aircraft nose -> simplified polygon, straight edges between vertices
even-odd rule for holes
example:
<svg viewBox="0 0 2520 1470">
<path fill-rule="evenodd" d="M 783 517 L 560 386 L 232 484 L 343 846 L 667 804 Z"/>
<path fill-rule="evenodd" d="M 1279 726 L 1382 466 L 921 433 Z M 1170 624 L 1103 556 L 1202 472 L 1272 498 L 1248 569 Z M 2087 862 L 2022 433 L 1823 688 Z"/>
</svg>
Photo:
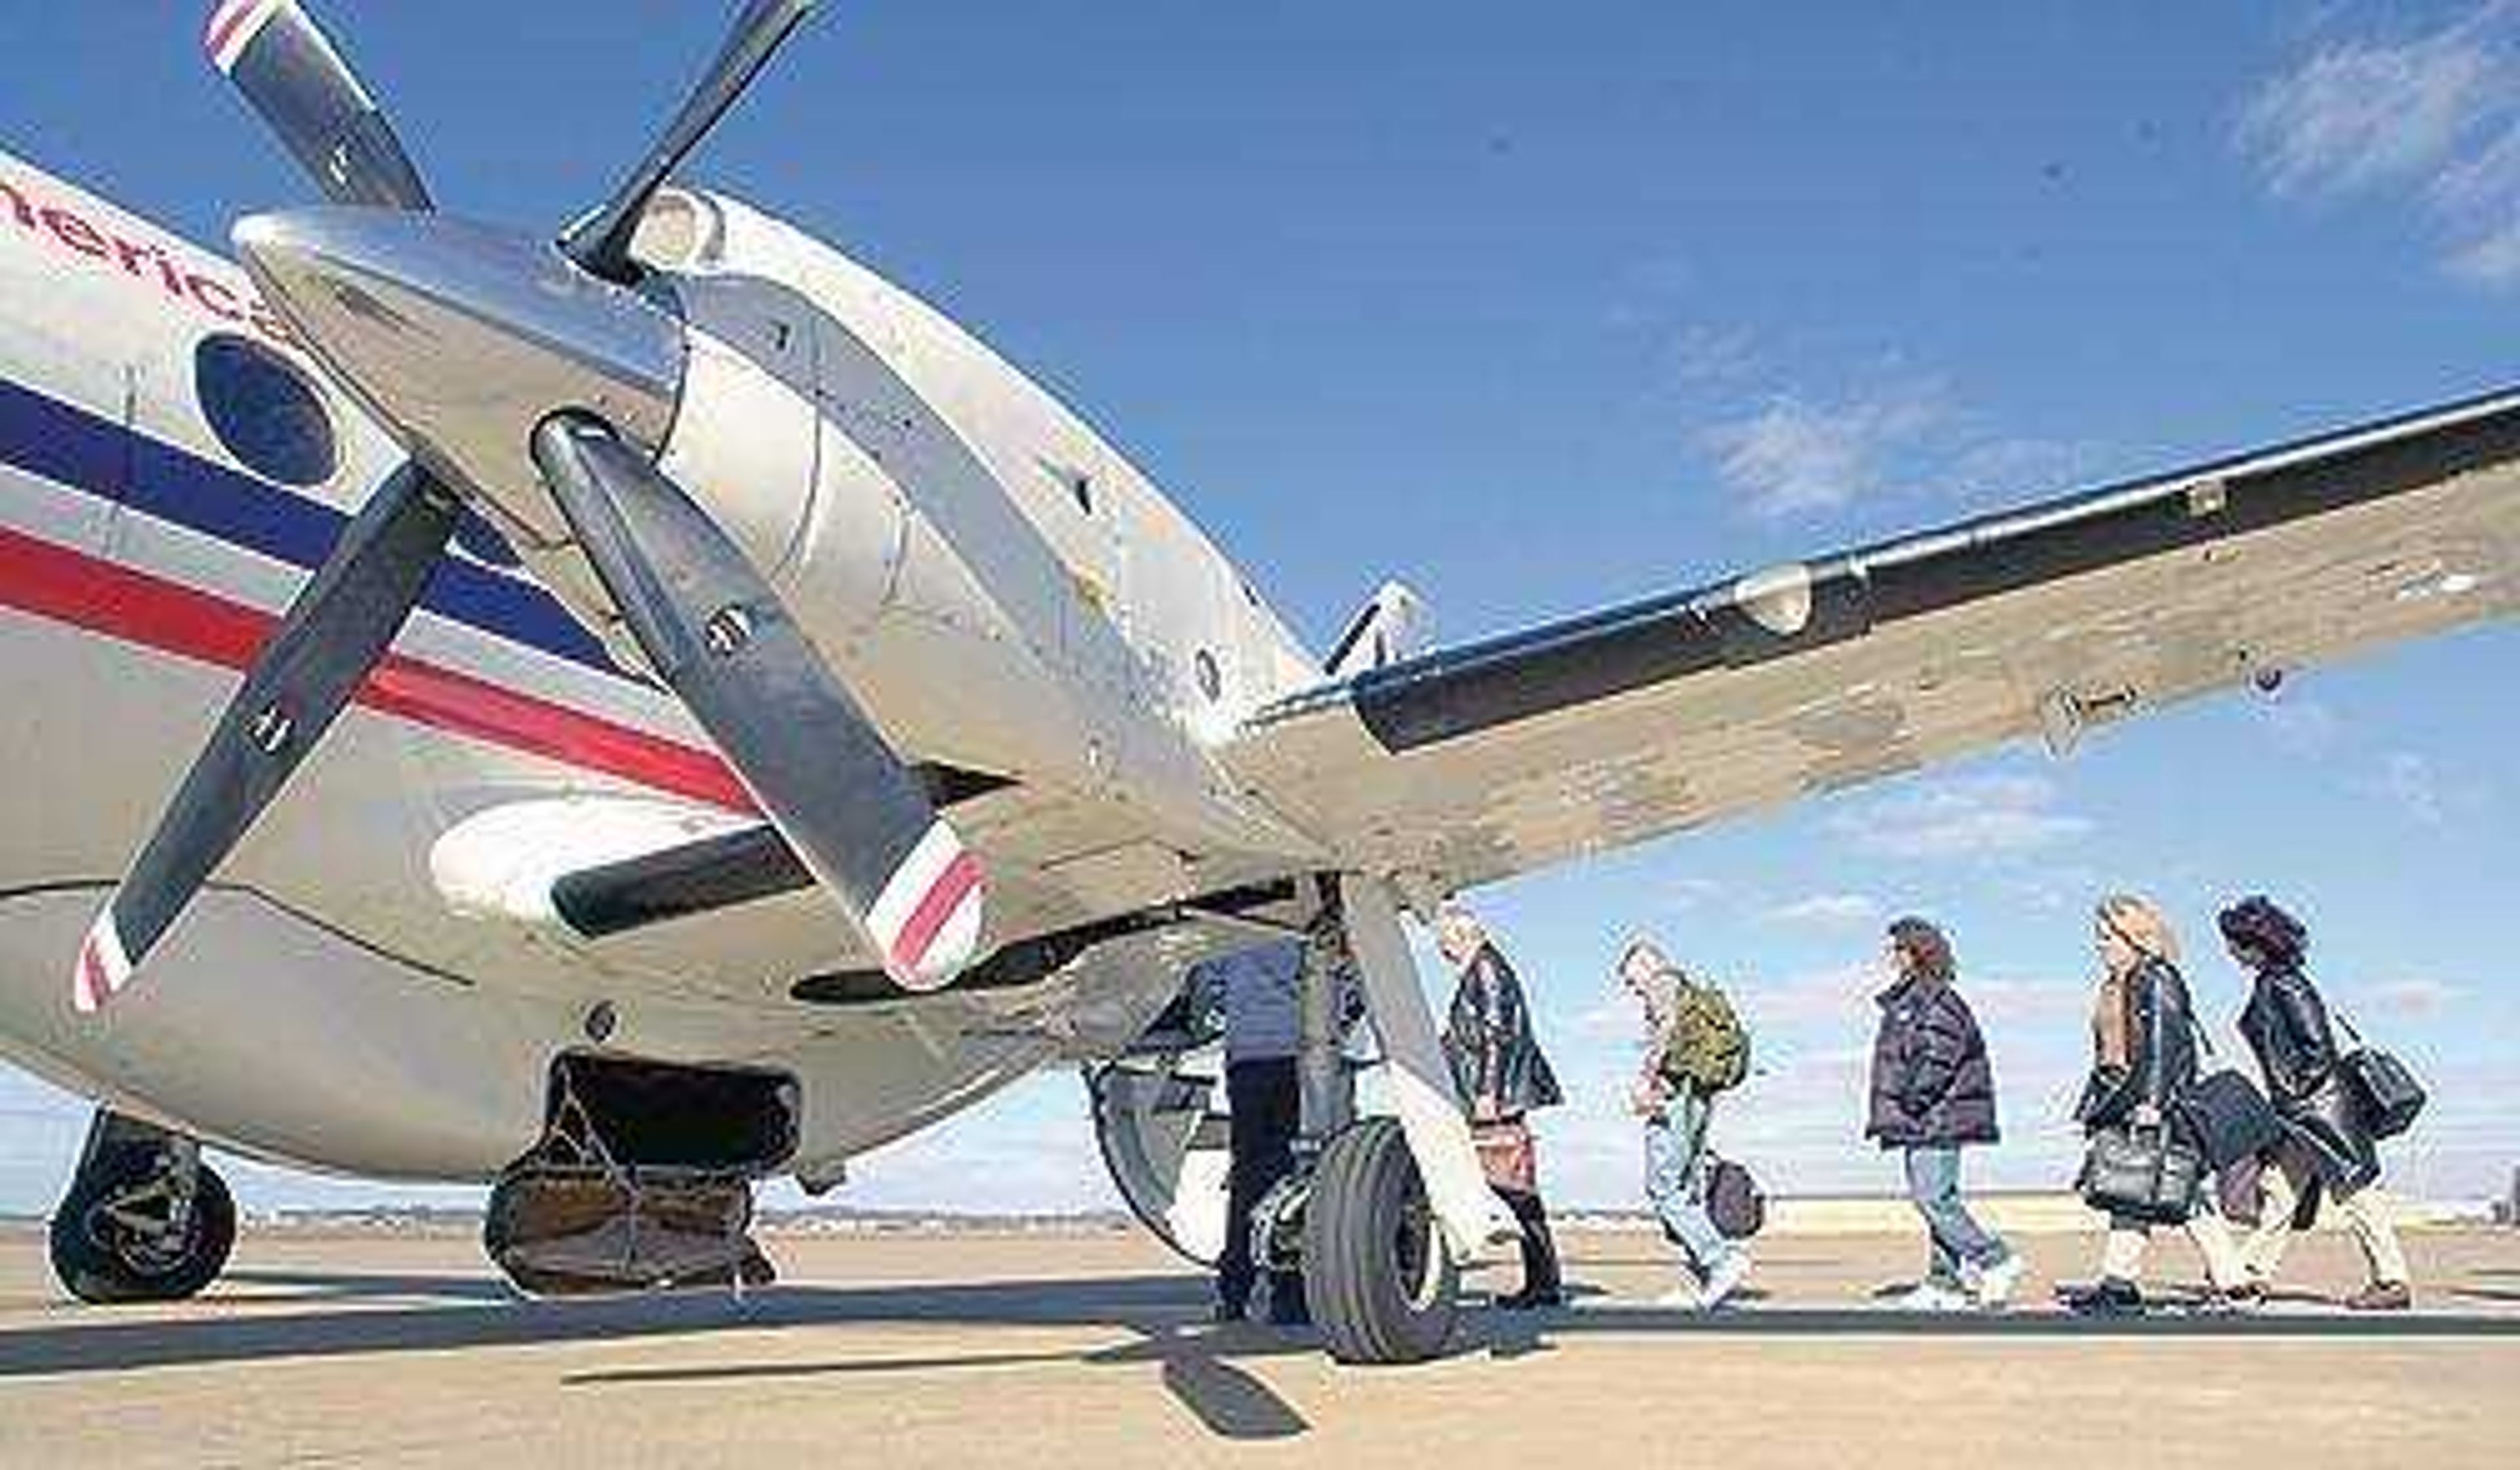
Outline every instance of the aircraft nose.
<svg viewBox="0 0 2520 1470">
<path fill-rule="evenodd" d="M 538 484 L 527 454 L 532 431 L 545 418 L 563 409 L 591 413 L 653 449 L 671 427 L 685 359 L 680 322 L 650 299 L 577 270 L 547 241 L 441 215 L 353 207 L 319 207 L 249 216 L 233 228 L 234 246 L 267 301 L 334 377 L 401 440 L 492 498 L 508 502 L 510 487 Z"/>
</svg>

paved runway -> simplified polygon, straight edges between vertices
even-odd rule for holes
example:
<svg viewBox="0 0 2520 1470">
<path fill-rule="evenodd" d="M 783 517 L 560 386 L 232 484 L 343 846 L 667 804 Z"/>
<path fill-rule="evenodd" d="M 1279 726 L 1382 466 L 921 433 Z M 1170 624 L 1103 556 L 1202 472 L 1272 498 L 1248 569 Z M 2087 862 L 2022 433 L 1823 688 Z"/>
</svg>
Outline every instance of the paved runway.
<svg viewBox="0 0 2520 1470">
<path fill-rule="evenodd" d="M 1358 1463 L 1598 1470 L 1639 1465 L 2092 1466 L 2508 1466 L 2520 1455 L 2520 1231 L 2412 1232 L 2425 1312 L 2388 1321 L 2349 1318 L 2306 1298 L 2239 1322 L 2167 1318 L 2098 1329 L 2042 1308 L 1996 1317 L 1908 1317 L 1880 1308 L 1874 1293 L 1914 1273 L 1915 1242 L 1882 1234 L 1790 1236 L 1766 1243 L 1756 1302 L 1710 1319 L 1638 1307 L 1665 1283 L 1657 1243 L 1639 1233 L 1571 1238 L 1572 1273 L 1592 1291 L 1577 1309 L 1533 1320 L 1473 1312 L 1451 1360 L 1404 1370 L 1340 1370 L 1296 1337 L 1203 1324 L 1204 1283 L 1131 1235 L 774 1238 L 787 1283 L 738 1302 L 720 1295 L 566 1307 L 512 1304 L 465 1238 L 249 1236 L 218 1293 L 183 1309 L 101 1312 L 59 1302 L 31 1235 L 0 1236 L 0 1465 L 695 1465 L 812 1462 L 894 1466 Z M 2334 1293 L 2354 1282 L 2348 1248 L 2331 1235 L 2299 1251 L 2300 1286 Z M 2020 1239 L 2039 1268 L 2077 1276 L 2096 1247 L 2081 1234 Z M 2164 1241 L 2158 1259 L 2173 1279 L 2195 1269 L 2182 1242 Z"/>
</svg>

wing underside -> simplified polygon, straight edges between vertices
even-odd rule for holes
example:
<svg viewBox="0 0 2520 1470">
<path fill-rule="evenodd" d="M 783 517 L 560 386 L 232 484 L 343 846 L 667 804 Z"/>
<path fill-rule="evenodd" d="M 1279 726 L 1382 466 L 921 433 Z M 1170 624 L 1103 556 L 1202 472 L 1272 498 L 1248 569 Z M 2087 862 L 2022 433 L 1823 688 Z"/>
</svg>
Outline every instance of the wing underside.
<svg viewBox="0 0 2520 1470">
<path fill-rule="evenodd" d="M 1249 791 L 1361 869 L 1421 873 L 1441 886 L 1466 886 L 1817 792 L 1838 789 L 2028 735 L 2067 747 L 2091 728 L 2193 695 L 2520 609 L 2520 390 L 2065 499 L 1413 659 L 1283 699 L 1250 719 L 1227 758 Z"/>
</svg>

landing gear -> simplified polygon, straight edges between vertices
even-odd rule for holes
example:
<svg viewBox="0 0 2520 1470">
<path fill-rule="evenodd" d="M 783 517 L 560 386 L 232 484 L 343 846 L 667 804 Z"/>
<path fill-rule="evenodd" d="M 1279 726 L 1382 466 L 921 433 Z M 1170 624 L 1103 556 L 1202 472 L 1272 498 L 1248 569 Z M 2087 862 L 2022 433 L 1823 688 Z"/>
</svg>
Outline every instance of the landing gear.
<svg viewBox="0 0 2520 1470">
<path fill-rule="evenodd" d="M 1440 1354 L 1456 1324 L 1458 1275 L 1400 1125 L 1390 1118 L 1373 1118 L 1352 1125 L 1328 1141 L 1313 1174 L 1303 1214 L 1302 1257 L 1308 1305 L 1329 1354 L 1340 1362 L 1386 1364 L 1422 1361 Z"/>
<path fill-rule="evenodd" d="M 52 1218 L 49 1235 L 51 1266 L 63 1285 L 80 1301 L 102 1305 L 180 1301 L 198 1294 L 220 1274 L 233 1248 L 237 1222 L 232 1195 L 219 1176 L 202 1162 L 196 1140 L 100 1109 L 68 1191 Z"/>
</svg>

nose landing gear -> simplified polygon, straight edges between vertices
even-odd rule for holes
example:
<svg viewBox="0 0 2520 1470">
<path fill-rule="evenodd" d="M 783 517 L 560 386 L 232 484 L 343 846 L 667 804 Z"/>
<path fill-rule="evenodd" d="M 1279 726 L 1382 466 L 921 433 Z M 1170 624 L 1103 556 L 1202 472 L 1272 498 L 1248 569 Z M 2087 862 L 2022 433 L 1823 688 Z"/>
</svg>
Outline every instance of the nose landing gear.
<svg viewBox="0 0 2520 1470">
<path fill-rule="evenodd" d="M 197 1140 L 102 1109 L 92 1123 L 79 1166 L 49 1228 L 50 1261 L 58 1279 L 78 1300 L 101 1305 L 179 1301 L 197 1295 L 220 1274 L 233 1247 L 237 1225 L 234 1201 L 222 1178 L 202 1162 Z"/>
</svg>

